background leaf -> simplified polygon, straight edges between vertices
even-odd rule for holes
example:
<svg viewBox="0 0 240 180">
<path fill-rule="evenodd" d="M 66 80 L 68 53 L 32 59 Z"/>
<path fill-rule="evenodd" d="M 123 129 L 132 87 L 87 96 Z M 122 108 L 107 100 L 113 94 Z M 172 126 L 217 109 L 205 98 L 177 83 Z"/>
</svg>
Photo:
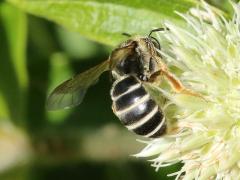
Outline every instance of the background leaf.
<svg viewBox="0 0 240 180">
<path fill-rule="evenodd" d="M 0 90 L 3 97 L 1 105 L 6 104 L 10 110 L 9 115 L 11 117 L 4 117 L 11 119 L 19 124 L 23 124 L 23 119 L 25 119 L 25 97 L 26 89 L 28 85 L 28 81 L 26 63 L 26 48 L 27 26 L 27 21 L 26 16 L 21 10 L 6 3 L 2 3 L 4 4 L 0 4 L 0 19 L 1 21 L 0 26 L 3 28 L 0 28 L 0 57 L 1 61 L 0 72 Z"/>
<path fill-rule="evenodd" d="M 185 12 L 198 1 L 184 0 L 157 0 L 159 1 L 151 0 L 146 1 L 138 0 L 119 0 L 121 1 L 113 0 L 55 0 L 37 1 L 30 0 L 26 1 L 12 0 L 8 0 L 9 2 L 30 13 L 38 16 L 46 18 L 68 28 L 69 30 L 78 32 L 84 36 L 96 41 L 98 41 L 110 45 L 117 45 L 123 38 L 120 33 L 126 32 L 132 34 L 145 34 L 155 27 L 161 27 L 163 20 L 170 20 L 176 23 L 182 23 L 182 19 L 176 15 L 174 11 Z"/>
<path fill-rule="evenodd" d="M 227 12 L 225 13 L 230 16 L 227 16 L 228 18 L 232 16 L 234 12 L 233 13 L 233 8 L 231 4 L 233 2 L 237 3 L 238 2 L 240 1 L 238 0 L 230 0 L 232 1 L 226 0 L 207 0 L 205 1 L 212 5 L 216 8 L 217 8 L 225 12 Z"/>
</svg>

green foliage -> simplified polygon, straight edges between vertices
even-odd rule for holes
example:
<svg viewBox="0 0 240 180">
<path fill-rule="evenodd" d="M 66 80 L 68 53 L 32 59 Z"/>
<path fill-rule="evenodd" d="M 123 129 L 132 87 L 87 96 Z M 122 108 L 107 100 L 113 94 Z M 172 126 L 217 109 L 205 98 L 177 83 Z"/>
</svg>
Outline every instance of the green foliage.
<svg viewBox="0 0 240 180">
<path fill-rule="evenodd" d="M 0 93 L 3 97 L 1 102 L 2 106 L 6 105 L 8 109 L 8 116 L 5 112 L 0 113 L 0 117 L 9 116 L 4 118 L 9 118 L 18 123 L 22 124 L 24 120 L 25 106 L 25 102 L 26 96 L 25 92 L 28 85 L 28 80 L 26 66 L 26 53 L 25 55 L 26 48 L 26 44 L 27 22 L 26 15 L 18 9 L 14 7 L 7 4 L 0 4 L 0 16 L 3 23 L 0 25 L 2 26 L 1 31 L 2 36 L 0 37 L 1 39 L 0 50 L 1 54 L 0 79 Z M 4 110 L 4 107 L 0 108 Z"/>
<path fill-rule="evenodd" d="M 232 1 L 228 0 L 207 0 L 207 2 L 226 12 L 231 15 L 233 14 L 233 9 L 231 3 L 231 2 L 235 2 L 236 3 L 240 1 L 238 0 L 230 0 Z"/>
<path fill-rule="evenodd" d="M 117 45 L 123 38 L 120 33 L 126 32 L 132 34 L 147 34 L 152 28 L 161 27 L 163 20 L 170 20 L 180 24 L 182 21 L 175 13 L 174 11 L 185 12 L 191 7 L 195 5 L 195 1 L 187 0 L 157 0 L 159 1 L 153 0 L 144 1 L 138 0 L 95 0 L 52 0 L 38 1 L 32 0 L 26 1 L 10 0 L 8 1 L 27 12 L 42 17 L 46 18 L 63 26 L 72 31 L 75 31 L 88 38 L 109 45 Z"/>
</svg>

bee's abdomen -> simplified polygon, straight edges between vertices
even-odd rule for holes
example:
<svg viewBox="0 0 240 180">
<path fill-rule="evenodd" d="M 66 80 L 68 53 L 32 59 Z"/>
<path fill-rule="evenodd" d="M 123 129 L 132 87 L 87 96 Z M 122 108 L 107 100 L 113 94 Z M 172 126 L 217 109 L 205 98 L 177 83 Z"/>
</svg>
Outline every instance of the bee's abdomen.
<svg viewBox="0 0 240 180">
<path fill-rule="evenodd" d="M 158 137 L 166 132 L 166 125 L 165 120 L 163 114 L 158 106 L 155 101 L 151 99 L 150 95 L 145 90 L 140 81 L 139 81 L 133 76 L 124 76 L 122 79 L 114 81 L 113 87 L 111 91 L 111 95 L 113 102 L 113 106 L 114 112 L 119 118 L 122 123 L 130 130 L 136 133 L 136 134 L 148 137 L 153 137 L 151 138 Z"/>
</svg>

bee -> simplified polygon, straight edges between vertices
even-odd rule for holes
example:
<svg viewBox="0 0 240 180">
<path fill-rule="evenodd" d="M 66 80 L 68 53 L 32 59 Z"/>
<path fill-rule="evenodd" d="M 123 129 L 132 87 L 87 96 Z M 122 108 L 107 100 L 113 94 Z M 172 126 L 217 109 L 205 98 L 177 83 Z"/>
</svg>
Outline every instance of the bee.
<svg viewBox="0 0 240 180">
<path fill-rule="evenodd" d="M 156 138 L 164 134 L 167 129 L 166 119 L 161 108 L 150 94 L 145 87 L 146 84 L 151 86 L 151 84 L 158 83 L 158 77 L 164 76 L 176 92 L 188 92 L 178 79 L 171 73 L 169 72 L 167 67 L 163 62 L 162 58 L 158 51 L 161 47 L 157 39 L 150 35 L 154 32 L 166 30 L 163 28 L 160 28 L 151 30 L 148 36 L 137 36 L 131 37 L 114 49 L 107 60 L 100 64 L 64 82 L 54 89 L 47 100 L 47 110 L 54 110 L 74 107 L 81 103 L 88 88 L 96 82 L 101 74 L 106 71 L 109 71 L 114 81 L 110 93 L 112 101 L 112 108 L 114 113 L 127 128 L 137 134 L 143 136 L 150 138 Z"/>
</svg>

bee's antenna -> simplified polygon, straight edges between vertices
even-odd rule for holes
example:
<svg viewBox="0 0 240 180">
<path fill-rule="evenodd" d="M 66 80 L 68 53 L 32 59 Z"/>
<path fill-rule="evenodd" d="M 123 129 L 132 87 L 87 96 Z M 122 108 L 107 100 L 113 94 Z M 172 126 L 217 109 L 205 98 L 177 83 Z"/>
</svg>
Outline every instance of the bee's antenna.
<svg viewBox="0 0 240 180">
<path fill-rule="evenodd" d="M 122 33 L 122 35 L 129 37 L 130 37 L 132 36 L 128 33 L 124 33 L 126 32 Z"/>
<path fill-rule="evenodd" d="M 155 32 L 161 31 L 170 30 L 169 28 L 159 28 L 151 30 L 148 36 L 149 37 L 151 37 L 151 35 L 154 31 Z"/>
<path fill-rule="evenodd" d="M 154 39 L 158 46 L 158 49 L 161 50 L 161 46 L 158 40 L 154 37 L 151 36 L 149 37 L 153 40 Z"/>
</svg>

